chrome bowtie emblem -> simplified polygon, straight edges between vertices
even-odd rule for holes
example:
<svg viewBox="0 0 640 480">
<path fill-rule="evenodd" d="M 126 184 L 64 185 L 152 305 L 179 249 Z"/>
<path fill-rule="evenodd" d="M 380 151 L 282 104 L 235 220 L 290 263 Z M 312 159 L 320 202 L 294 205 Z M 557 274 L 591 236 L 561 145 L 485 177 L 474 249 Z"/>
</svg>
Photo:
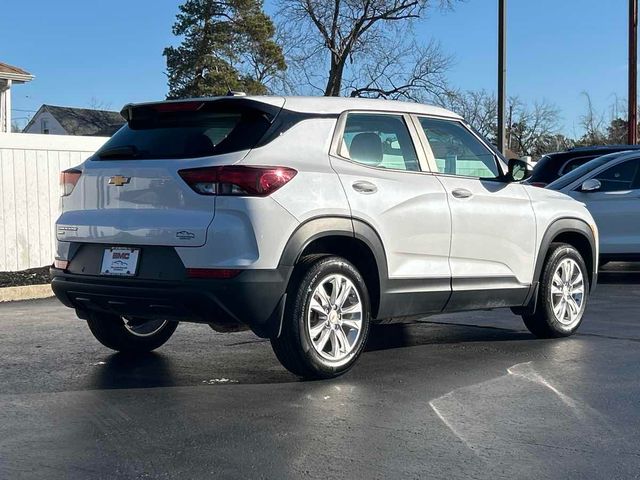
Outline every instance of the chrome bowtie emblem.
<svg viewBox="0 0 640 480">
<path fill-rule="evenodd" d="M 130 183 L 131 177 L 126 177 L 119 175 L 115 175 L 117 176 L 110 177 L 108 183 L 110 185 L 118 186 L 119 187 Z"/>
</svg>

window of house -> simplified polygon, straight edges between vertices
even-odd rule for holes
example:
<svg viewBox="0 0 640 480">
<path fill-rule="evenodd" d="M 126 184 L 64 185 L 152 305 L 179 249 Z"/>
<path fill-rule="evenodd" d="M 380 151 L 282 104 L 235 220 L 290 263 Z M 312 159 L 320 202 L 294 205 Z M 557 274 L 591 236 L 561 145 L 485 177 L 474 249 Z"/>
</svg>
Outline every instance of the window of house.
<svg viewBox="0 0 640 480">
<path fill-rule="evenodd" d="M 355 162 L 370 166 L 397 170 L 416 171 L 420 170 L 416 151 L 403 117 L 398 115 L 354 113 L 348 114 L 343 135 L 343 142 L 340 151 L 341 155 Z"/>
<path fill-rule="evenodd" d="M 50 133 L 49 128 L 49 124 L 47 119 L 41 119 L 41 130 L 42 134 L 48 134 Z"/>
<path fill-rule="evenodd" d="M 454 175 L 469 176 L 483 178 L 496 178 L 501 175 L 494 154 L 459 122 L 424 117 L 418 119 L 428 140 L 436 161 L 438 172 Z"/>
</svg>

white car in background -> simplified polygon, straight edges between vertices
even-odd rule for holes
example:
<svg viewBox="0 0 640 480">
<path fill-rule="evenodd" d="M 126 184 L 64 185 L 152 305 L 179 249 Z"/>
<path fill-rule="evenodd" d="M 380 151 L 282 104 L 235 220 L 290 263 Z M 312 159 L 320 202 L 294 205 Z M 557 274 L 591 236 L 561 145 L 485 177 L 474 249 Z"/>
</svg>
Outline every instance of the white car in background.
<svg viewBox="0 0 640 480">
<path fill-rule="evenodd" d="M 640 261 L 640 153 L 636 151 L 627 151 L 601 156 L 585 164 L 551 183 L 547 188 L 564 193 L 585 204 L 597 223 L 600 234 L 600 261 Z"/>
</svg>

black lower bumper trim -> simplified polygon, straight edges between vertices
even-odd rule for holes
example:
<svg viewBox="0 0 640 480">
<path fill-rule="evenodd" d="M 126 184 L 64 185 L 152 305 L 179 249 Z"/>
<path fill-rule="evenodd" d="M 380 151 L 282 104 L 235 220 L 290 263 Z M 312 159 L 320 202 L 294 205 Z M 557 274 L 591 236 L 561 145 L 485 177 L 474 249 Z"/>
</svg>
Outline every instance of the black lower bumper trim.
<svg viewBox="0 0 640 480">
<path fill-rule="evenodd" d="M 118 278 L 70 274 L 60 270 L 52 269 L 52 288 L 57 298 L 66 306 L 76 309 L 81 317 L 86 316 L 87 311 L 148 318 L 162 318 L 183 321 L 229 325 L 241 323 L 248 325 L 258 336 L 269 337 L 278 333 L 282 304 L 291 269 L 284 268 L 275 270 L 247 270 L 234 279 L 219 280 L 149 281 L 133 278 Z"/>
</svg>

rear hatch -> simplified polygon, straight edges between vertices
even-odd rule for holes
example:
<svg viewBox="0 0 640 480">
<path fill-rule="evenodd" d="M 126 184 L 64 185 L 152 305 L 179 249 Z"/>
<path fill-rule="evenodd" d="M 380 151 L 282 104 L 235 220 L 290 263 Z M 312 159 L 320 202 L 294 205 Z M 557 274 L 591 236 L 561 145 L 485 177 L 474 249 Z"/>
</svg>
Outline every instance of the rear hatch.
<svg viewBox="0 0 640 480">
<path fill-rule="evenodd" d="M 236 164 L 243 159 L 267 132 L 284 103 L 282 97 L 272 97 L 265 101 L 259 101 L 248 98 L 227 98 L 134 105 L 126 106 L 122 113 L 128 122 L 105 145 L 82 165 L 82 173 L 72 192 L 62 198 L 62 214 L 57 223 L 57 238 L 62 241 L 71 241 L 125 245 L 201 246 L 206 243 L 207 229 L 214 219 L 216 197 L 197 194 L 180 176 L 177 171 L 198 167 Z"/>
</svg>

